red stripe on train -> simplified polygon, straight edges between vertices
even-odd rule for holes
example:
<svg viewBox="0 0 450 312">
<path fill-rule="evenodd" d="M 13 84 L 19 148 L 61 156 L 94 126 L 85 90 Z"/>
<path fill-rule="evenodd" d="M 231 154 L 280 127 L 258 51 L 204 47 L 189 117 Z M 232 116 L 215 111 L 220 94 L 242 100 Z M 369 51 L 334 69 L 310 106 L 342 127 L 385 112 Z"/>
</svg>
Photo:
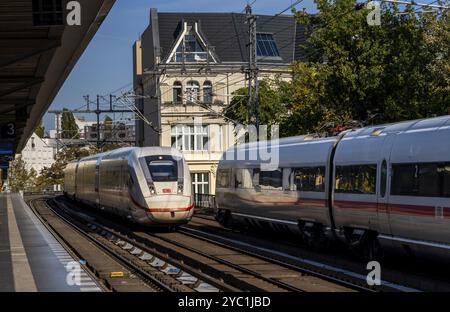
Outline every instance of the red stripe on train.
<svg viewBox="0 0 450 312">
<path fill-rule="evenodd" d="M 435 206 L 414 205 L 396 204 L 390 203 L 385 206 L 389 206 L 389 212 L 393 214 L 404 215 L 411 215 L 435 217 Z M 345 210 L 363 210 L 369 212 L 377 213 L 379 211 L 385 211 L 384 204 L 380 204 L 380 210 L 376 202 L 347 201 L 341 200 L 334 200 L 334 208 Z M 263 200 L 255 201 L 255 203 L 260 204 L 302 205 L 307 205 L 325 208 L 328 201 L 323 199 L 300 198 L 295 201 L 271 201 L 266 197 L 267 200 Z M 443 218 L 450 218 L 450 207 L 443 207 Z M 252 200 L 242 198 L 238 198 L 243 201 L 252 202 Z"/>
<path fill-rule="evenodd" d="M 407 215 L 428 216 L 435 217 L 435 206 L 414 205 L 398 204 L 389 203 L 388 205 L 381 205 L 388 207 L 390 213 L 402 215 Z M 334 203 L 336 208 L 341 209 L 363 210 L 367 211 L 376 212 L 378 211 L 378 207 L 377 203 L 369 202 L 360 202 L 336 200 Z M 450 212 L 448 207 L 444 207 L 444 217 L 450 217 Z M 384 210 L 383 208 L 379 210 Z"/>
<path fill-rule="evenodd" d="M 129 196 L 134 205 L 141 209 L 145 210 L 147 212 L 186 212 L 191 210 L 194 208 L 194 204 L 191 205 L 187 207 L 179 208 L 151 208 L 145 207 L 138 203 L 130 193 Z"/>
</svg>

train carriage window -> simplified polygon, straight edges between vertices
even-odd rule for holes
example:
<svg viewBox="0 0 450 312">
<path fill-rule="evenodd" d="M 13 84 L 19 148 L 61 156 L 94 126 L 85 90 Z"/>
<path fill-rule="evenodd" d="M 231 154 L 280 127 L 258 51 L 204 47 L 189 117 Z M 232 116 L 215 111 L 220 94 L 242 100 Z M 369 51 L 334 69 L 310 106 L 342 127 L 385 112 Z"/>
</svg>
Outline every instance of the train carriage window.
<svg viewBox="0 0 450 312">
<path fill-rule="evenodd" d="M 414 164 L 396 164 L 392 166 L 393 172 L 392 179 L 391 194 L 398 196 L 410 196 L 433 197 L 450 197 L 450 164 L 446 163 L 418 163 Z"/>
<path fill-rule="evenodd" d="M 294 182 L 293 180 L 295 190 L 300 191 L 324 192 L 325 188 L 325 167 L 303 167 L 301 168 L 294 168 L 293 175 L 294 173 Z"/>
<path fill-rule="evenodd" d="M 217 177 L 218 185 L 219 188 L 229 188 L 230 184 L 230 174 L 229 170 L 225 169 L 219 169 L 217 173 Z"/>
<path fill-rule="evenodd" d="M 418 192 L 420 196 L 436 197 L 440 195 L 440 179 L 439 164 L 424 164 L 419 166 L 419 173 Z"/>
<path fill-rule="evenodd" d="M 443 197 L 449 197 L 450 199 L 450 164 L 445 164 L 443 167 L 442 173 L 443 175 Z"/>
<path fill-rule="evenodd" d="M 242 169 L 234 169 L 234 179 L 235 183 L 234 184 L 235 188 L 243 188 L 243 178 Z"/>
<path fill-rule="evenodd" d="M 376 183 L 377 165 L 361 165 L 339 166 L 336 167 L 335 187 L 335 191 L 338 193 L 368 194 L 376 194 Z"/>
<path fill-rule="evenodd" d="M 260 169 L 255 168 L 254 170 L 253 168 L 252 177 L 252 184 L 254 188 L 259 188 L 260 174 Z"/>
<path fill-rule="evenodd" d="M 391 195 L 414 195 L 418 193 L 417 179 L 418 177 L 418 166 L 414 164 L 403 164 L 401 165 L 393 165 L 392 167 L 393 173 L 392 178 Z"/>
<path fill-rule="evenodd" d="M 278 170 L 270 171 L 260 171 L 259 176 L 259 184 L 262 188 L 269 189 L 281 189 L 282 187 L 282 173 L 281 169 L 276 169 Z"/>
</svg>

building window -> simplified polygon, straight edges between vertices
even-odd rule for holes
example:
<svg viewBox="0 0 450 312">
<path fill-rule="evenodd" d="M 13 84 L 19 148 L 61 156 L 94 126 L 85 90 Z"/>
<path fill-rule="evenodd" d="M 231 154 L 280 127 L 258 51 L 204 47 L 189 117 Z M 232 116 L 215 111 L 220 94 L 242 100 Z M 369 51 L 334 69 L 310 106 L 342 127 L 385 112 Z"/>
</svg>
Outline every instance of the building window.
<svg viewBox="0 0 450 312">
<path fill-rule="evenodd" d="M 182 91 L 182 83 L 178 81 L 175 81 L 173 85 L 173 102 L 176 103 L 182 103 L 183 98 Z"/>
<path fill-rule="evenodd" d="M 337 193 L 369 194 L 376 194 L 376 183 L 377 165 L 373 165 L 361 165 L 339 166 L 336 167 L 335 188 Z"/>
<path fill-rule="evenodd" d="M 35 144 L 35 139 L 33 136 L 31 139 L 31 148 L 34 149 L 35 149 L 36 145 Z"/>
<path fill-rule="evenodd" d="M 191 178 L 192 182 L 193 190 L 195 194 L 209 194 L 209 173 L 204 172 L 202 173 L 191 173 Z"/>
<path fill-rule="evenodd" d="M 208 55 L 202 45 L 197 39 L 191 30 L 184 37 L 181 43 L 178 47 L 175 53 L 174 57 L 174 61 L 179 63 L 182 62 L 194 63 L 199 62 L 206 62 Z"/>
<path fill-rule="evenodd" d="M 276 44 L 272 34 L 264 34 L 260 33 L 256 35 L 257 39 L 257 56 L 260 57 L 280 57 L 280 55 Z"/>
<path fill-rule="evenodd" d="M 205 81 L 203 85 L 203 102 L 207 104 L 211 104 L 213 101 L 213 92 L 212 85 L 210 81 Z"/>
<path fill-rule="evenodd" d="M 393 172 L 392 177 L 391 194 L 399 196 L 410 196 L 433 197 L 450 197 L 450 163 L 423 163 L 421 164 L 394 164 L 392 167 Z"/>
<path fill-rule="evenodd" d="M 190 81 L 187 83 L 186 90 L 186 94 L 187 102 L 190 103 L 198 103 L 199 101 L 199 96 L 200 86 L 198 82 L 196 81 Z"/>
<path fill-rule="evenodd" d="M 189 126 L 178 125 L 172 126 L 171 133 L 171 142 L 172 146 L 182 151 L 207 151 L 209 148 L 209 143 L 208 126 Z"/>
<path fill-rule="evenodd" d="M 302 168 L 293 168 L 293 175 L 294 189 L 298 191 L 323 192 L 325 191 L 325 167 L 306 167 Z"/>
</svg>

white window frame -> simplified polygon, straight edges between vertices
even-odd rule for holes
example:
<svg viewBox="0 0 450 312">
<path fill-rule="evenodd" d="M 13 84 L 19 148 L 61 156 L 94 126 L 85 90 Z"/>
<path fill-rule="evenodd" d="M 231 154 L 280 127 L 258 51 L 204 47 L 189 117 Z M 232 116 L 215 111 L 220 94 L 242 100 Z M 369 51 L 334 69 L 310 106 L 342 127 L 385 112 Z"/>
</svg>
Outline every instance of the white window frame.
<svg viewBox="0 0 450 312">
<path fill-rule="evenodd" d="M 210 173 L 208 172 L 191 172 L 191 175 L 193 191 L 196 194 L 210 194 Z M 207 192 L 200 193 L 198 192 L 201 187 L 205 191 Z M 205 181 L 205 177 L 207 177 L 207 181 Z"/>
<path fill-rule="evenodd" d="M 193 125 L 173 125 L 171 129 L 171 141 L 175 137 L 174 147 L 182 151 L 209 151 L 210 140 L 209 129 L 208 125 L 201 126 Z M 207 142 L 204 146 L 203 141 L 206 136 Z"/>
<path fill-rule="evenodd" d="M 199 82 L 194 80 L 191 80 L 187 82 L 185 90 L 186 96 L 186 102 L 189 103 L 198 103 L 200 98 L 200 86 Z"/>
</svg>

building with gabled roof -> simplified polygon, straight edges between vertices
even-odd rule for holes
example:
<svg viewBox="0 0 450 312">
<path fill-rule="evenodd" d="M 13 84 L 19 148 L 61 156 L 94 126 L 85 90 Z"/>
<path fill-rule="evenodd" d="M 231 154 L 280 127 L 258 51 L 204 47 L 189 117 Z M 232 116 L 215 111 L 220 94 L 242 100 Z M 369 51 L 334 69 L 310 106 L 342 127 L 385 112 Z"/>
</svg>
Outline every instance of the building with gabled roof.
<svg viewBox="0 0 450 312">
<path fill-rule="evenodd" d="M 213 194 L 215 189 L 215 171 L 222 152 L 235 143 L 234 125 L 220 115 L 224 108 L 230 104 L 234 92 L 241 88 L 247 87 L 246 73 L 249 57 L 249 32 L 245 14 L 233 13 L 161 13 L 151 8 L 149 25 L 140 38 L 133 46 L 135 106 L 142 114 L 136 122 L 136 146 L 172 146 L 182 150 L 191 169 L 195 192 Z M 260 79 L 279 77 L 286 80 L 292 79 L 289 65 L 294 61 L 302 59 L 300 46 L 305 40 L 303 28 L 292 15 L 269 16 L 257 15 L 257 59 Z"/>
</svg>

